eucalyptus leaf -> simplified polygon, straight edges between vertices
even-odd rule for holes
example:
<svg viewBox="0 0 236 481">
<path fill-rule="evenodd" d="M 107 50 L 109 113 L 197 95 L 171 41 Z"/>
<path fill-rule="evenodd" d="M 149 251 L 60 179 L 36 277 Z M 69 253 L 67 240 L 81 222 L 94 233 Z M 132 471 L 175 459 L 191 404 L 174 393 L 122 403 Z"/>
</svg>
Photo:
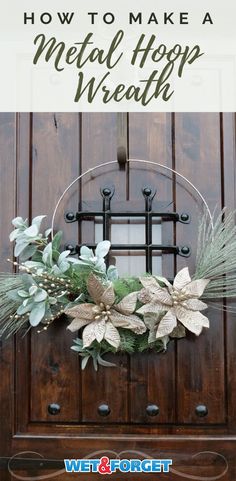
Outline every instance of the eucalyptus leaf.
<svg viewBox="0 0 236 481">
<path fill-rule="evenodd" d="M 21 253 L 20 256 L 21 261 L 23 262 L 27 260 L 33 256 L 37 249 L 37 247 L 36 246 L 32 244 L 33 245 L 29 245 L 26 247 L 24 249 Z"/>
<path fill-rule="evenodd" d="M 34 296 L 38 290 L 38 287 L 35 285 L 31 286 L 29 289 L 29 294 L 27 295 Z"/>
<path fill-rule="evenodd" d="M 24 262 L 24 264 L 25 266 L 30 268 L 39 267 L 43 268 L 45 267 L 43 263 L 35 261 L 28 261 Z"/>
<path fill-rule="evenodd" d="M 25 306 L 22 303 L 22 305 L 18 307 L 17 312 L 18 315 L 23 315 L 31 311 L 32 307 L 33 307 L 33 303 L 30 303 Z"/>
<path fill-rule="evenodd" d="M 25 273 L 21 275 L 21 278 L 24 284 L 25 288 L 30 288 L 30 286 L 35 285 L 35 281 L 34 280 L 30 274 Z"/>
<path fill-rule="evenodd" d="M 52 266 L 52 243 L 50 242 L 45 248 L 43 251 L 42 259 L 45 265 Z"/>
<path fill-rule="evenodd" d="M 92 249 L 91 249 L 86 246 L 82 246 L 80 250 L 80 257 L 82 257 L 82 256 L 86 259 L 87 257 L 87 259 L 91 257 L 93 257 L 93 253 Z"/>
<path fill-rule="evenodd" d="M 93 365 L 96 372 L 98 370 L 98 366 L 97 359 L 96 357 L 93 357 Z"/>
<path fill-rule="evenodd" d="M 111 244 L 110 241 L 103 241 L 99 243 L 98 242 L 95 252 L 95 256 L 100 257 L 105 257 L 109 251 L 110 249 Z"/>
<path fill-rule="evenodd" d="M 64 273 L 70 268 L 70 264 L 68 262 L 62 261 L 59 266 L 60 271 L 63 273 Z"/>
<path fill-rule="evenodd" d="M 50 228 L 45 231 L 45 235 L 46 239 L 52 232 L 52 229 Z"/>
<path fill-rule="evenodd" d="M 52 241 L 52 246 L 53 250 L 59 251 L 61 243 L 62 237 L 62 231 L 60 231 L 56 233 Z"/>
<path fill-rule="evenodd" d="M 36 225 L 38 231 L 39 231 L 42 221 L 46 216 L 47 215 L 39 215 L 41 216 L 37 216 L 32 219 L 32 225 Z"/>
<path fill-rule="evenodd" d="M 45 314 L 46 307 L 45 302 L 40 302 L 42 303 L 39 303 L 35 306 L 33 308 L 30 313 L 29 321 L 32 326 L 37 326 L 42 320 Z"/>
<path fill-rule="evenodd" d="M 18 293 L 18 289 L 14 289 L 9 291 L 6 293 L 7 298 L 8 298 L 13 301 L 18 301 L 19 303 L 22 302 L 22 301 L 19 296 Z"/>
<path fill-rule="evenodd" d="M 22 241 L 17 242 L 15 246 L 14 253 L 15 257 L 18 257 L 28 245 L 29 243 L 29 242 L 25 240 L 20 240 Z"/>
<path fill-rule="evenodd" d="M 22 217 L 18 217 L 14 218 L 11 222 L 12 224 L 15 228 L 21 228 L 27 226 L 28 219 L 24 220 L 23 219 Z"/>
<path fill-rule="evenodd" d="M 35 224 L 33 225 L 32 225 L 26 229 L 25 230 L 24 232 L 25 236 L 30 237 L 28 238 L 33 238 L 37 237 L 38 233 L 38 228 L 36 224 Z"/>
<path fill-rule="evenodd" d="M 82 339 L 78 338 L 77 338 L 72 341 L 82 347 L 83 346 L 83 342 Z"/>
<path fill-rule="evenodd" d="M 113 281 L 118 279 L 118 271 L 116 267 L 112 265 L 110 266 L 109 267 L 107 271 L 107 276 L 110 281 Z"/>
<path fill-rule="evenodd" d="M 103 366 L 106 367 L 117 367 L 117 365 L 113 363 L 106 361 L 98 354 L 97 357 L 98 363 Z"/>
<path fill-rule="evenodd" d="M 82 261 L 88 263 L 89 265 L 93 263 L 93 261 L 94 257 L 85 255 L 80 255 L 81 262 Z"/>
<path fill-rule="evenodd" d="M 81 362 L 81 369 L 83 370 L 85 369 L 90 357 L 89 355 L 88 355 L 84 357 Z"/>
<path fill-rule="evenodd" d="M 17 238 L 19 235 L 19 229 L 16 229 L 12 231 L 9 236 L 10 242 L 12 242 L 17 239 Z"/>
<path fill-rule="evenodd" d="M 53 265 L 52 268 L 53 275 L 54 273 L 56 276 L 60 276 L 61 272 L 61 271 L 57 265 Z"/>
<path fill-rule="evenodd" d="M 40 251 L 38 249 L 32 257 L 32 261 L 38 262 L 42 263 L 42 252 Z"/>
<path fill-rule="evenodd" d="M 37 303 L 39 303 L 46 300 L 48 296 L 47 292 L 43 289 L 38 289 L 36 294 L 34 296 L 34 301 Z"/>
<path fill-rule="evenodd" d="M 58 264 L 59 264 L 65 260 L 68 256 L 70 254 L 70 250 L 65 250 L 67 251 L 63 251 L 59 256 L 58 260 Z"/>
<path fill-rule="evenodd" d="M 23 298 L 27 298 L 29 295 L 29 293 L 27 291 L 23 290 L 19 290 L 18 293 L 19 296 Z"/>
<path fill-rule="evenodd" d="M 57 304 L 57 299 L 53 297 L 49 297 L 48 300 L 51 305 L 53 305 Z"/>
<path fill-rule="evenodd" d="M 79 347 L 77 346 L 71 346 L 71 350 L 78 352 L 80 351 Z"/>
</svg>

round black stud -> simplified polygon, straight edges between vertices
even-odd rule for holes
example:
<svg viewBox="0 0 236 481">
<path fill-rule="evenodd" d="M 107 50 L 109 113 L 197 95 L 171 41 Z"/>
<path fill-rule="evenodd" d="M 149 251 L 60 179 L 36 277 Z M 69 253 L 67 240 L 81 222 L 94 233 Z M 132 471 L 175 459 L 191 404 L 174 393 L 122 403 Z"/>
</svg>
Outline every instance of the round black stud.
<svg viewBox="0 0 236 481">
<path fill-rule="evenodd" d="M 189 214 L 185 213 L 182 213 L 180 217 L 181 219 L 181 221 L 185 222 L 189 221 Z"/>
<path fill-rule="evenodd" d="M 152 194 L 152 192 L 151 188 L 147 187 L 146 186 L 143 190 L 144 195 L 148 197 Z"/>
<path fill-rule="evenodd" d="M 66 250 L 68 250 L 72 252 L 74 250 L 74 246 L 70 244 L 66 245 Z"/>
<path fill-rule="evenodd" d="M 59 414 L 61 409 L 59 404 L 55 403 L 53 403 L 48 405 L 48 410 L 49 414 L 53 415 L 57 415 Z"/>
<path fill-rule="evenodd" d="M 73 212 L 68 212 L 66 215 L 66 219 L 69 221 L 73 221 L 75 218 L 75 216 Z"/>
<path fill-rule="evenodd" d="M 111 194 L 111 190 L 110 189 L 106 187 L 107 188 L 104 188 L 102 192 L 105 197 L 109 197 Z"/>
<path fill-rule="evenodd" d="M 208 410 L 206 406 L 204 405 L 198 405 L 195 410 L 196 415 L 199 417 L 203 417 L 207 416 L 208 412 Z"/>
<path fill-rule="evenodd" d="M 98 413 L 99 415 L 104 417 L 109 415 L 111 411 L 108 405 L 104 403 L 105 404 L 101 404 L 98 408 Z"/>
<path fill-rule="evenodd" d="M 181 253 L 184 255 L 188 255 L 190 252 L 190 248 L 187 246 L 183 246 L 181 249 Z"/>
<path fill-rule="evenodd" d="M 157 405 L 153 404 L 149 404 L 146 408 L 146 412 L 148 415 L 149 416 L 157 416 L 159 413 L 159 407 Z"/>
</svg>

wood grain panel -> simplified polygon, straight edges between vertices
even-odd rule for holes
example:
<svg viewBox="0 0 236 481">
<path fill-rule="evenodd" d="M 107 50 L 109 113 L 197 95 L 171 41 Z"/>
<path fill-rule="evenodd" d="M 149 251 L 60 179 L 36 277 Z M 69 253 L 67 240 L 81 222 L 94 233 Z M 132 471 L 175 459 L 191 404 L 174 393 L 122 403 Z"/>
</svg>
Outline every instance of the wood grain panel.
<svg viewBox="0 0 236 481">
<path fill-rule="evenodd" d="M 166 452 L 173 457 L 174 467 L 190 475 L 217 476 L 222 465 L 222 458 L 197 462 L 197 472 L 192 456 L 201 451 L 218 452 L 226 458 L 230 467 L 223 481 L 233 481 L 236 477 L 235 444 L 236 411 L 235 350 L 235 315 L 229 314 L 225 323 L 221 312 L 212 309 L 208 312 L 211 322 L 211 329 L 198 338 L 178 341 L 176 352 L 174 342 L 167 353 L 162 355 L 108 356 L 119 365 L 111 369 L 100 368 L 97 374 L 91 366 L 81 374 L 78 356 L 69 350 L 74 336 L 65 330 L 66 323 L 62 320 L 42 335 L 33 334 L 23 339 L 19 335 L 15 343 L 11 341 L 0 347 L 0 368 L 1 372 L 0 393 L 0 478 L 9 481 L 6 456 L 22 451 L 32 450 L 44 455 L 46 459 L 62 461 L 65 457 L 84 456 L 93 451 L 111 449 L 119 452 L 125 450 L 139 450 L 150 456 Z M 15 214 L 26 216 L 48 213 L 50 218 L 56 201 L 66 185 L 81 171 L 116 157 L 116 114 L 47 114 L 0 114 L 0 210 L 1 270 L 9 268 L 4 259 L 13 255 L 8 240 L 10 221 Z M 174 167 L 193 181 L 206 197 L 212 207 L 223 202 L 232 209 L 235 205 L 235 114 L 192 114 L 134 113 L 129 115 L 129 140 L 130 157 L 149 159 Z M 154 174 L 152 169 L 121 169 L 116 165 L 102 170 L 81 182 L 82 196 L 77 186 L 66 198 L 56 219 L 56 229 L 62 227 L 66 233 L 64 242 L 91 242 L 94 238 L 94 222 L 84 222 L 80 233 L 75 223 L 65 227 L 63 216 L 64 210 L 77 209 L 78 200 L 101 202 L 99 188 L 107 183 L 116 185 L 115 200 L 138 200 L 141 188 L 148 182 L 156 185 L 158 200 L 174 202 L 168 209 L 180 211 L 188 210 L 193 217 L 190 226 L 177 224 L 176 243 L 195 245 L 198 209 L 195 197 L 189 193 L 182 182 L 174 188 L 172 180 Z M 173 256 L 165 255 L 163 259 L 163 275 L 173 277 L 175 264 Z M 163 240 L 171 244 L 176 240 L 171 223 L 164 223 L 163 228 Z M 196 418 L 195 411 L 196 404 L 206 404 L 210 414 L 205 418 Z M 145 414 L 148 403 L 158 404 L 160 415 L 151 419 Z M 106 418 L 101 418 L 96 410 L 100 403 L 108 403 L 112 413 Z M 49 416 L 47 408 L 52 401 L 61 404 L 61 415 Z M 46 474 L 49 468 L 46 462 L 42 467 L 35 466 L 35 474 Z M 186 264 L 186 259 L 176 258 L 178 270 Z M 192 270 L 194 263 L 194 252 L 187 262 Z M 24 467 L 25 476 L 32 472 Z"/>
<path fill-rule="evenodd" d="M 222 131 L 224 135 L 222 149 L 224 168 L 224 176 L 223 180 L 224 184 L 224 205 L 233 210 L 236 206 L 236 174 L 235 169 L 236 163 L 235 140 L 235 114 L 231 113 L 224 113 L 222 116 Z M 225 326 L 226 351 L 225 354 L 226 371 L 227 377 L 225 385 L 228 403 L 228 423 L 230 432 L 235 432 L 236 422 L 236 402 L 235 404 L 236 395 L 235 359 L 236 331 L 235 327 L 236 319 L 236 314 L 231 313 L 227 313 L 226 317 Z M 228 306 L 236 308 L 236 302 L 227 302 Z"/>
<path fill-rule="evenodd" d="M 98 374 L 95 373 L 91 363 L 82 374 L 82 401 L 83 421 L 92 422 L 108 423 L 113 422 L 128 422 L 127 375 L 127 356 L 120 355 L 109 356 L 118 367 L 108 369 L 101 366 Z M 116 159 L 117 140 L 116 137 L 116 114 L 83 114 L 82 131 L 82 171 L 104 162 L 108 162 Z M 114 200 L 124 200 L 126 196 L 126 171 L 120 170 L 118 164 L 106 167 L 95 172 L 83 180 L 82 185 L 82 195 L 83 201 L 97 201 L 100 210 L 102 206 L 102 200 L 100 192 L 100 188 L 113 185 L 115 186 Z M 85 243 L 94 241 L 94 222 L 83 222 L 82 225 L 81 240 Z M 106 417 L 101 418 L 97 410 L 98 406 L 104 402 L 109 405 L 111 413 Z"/>
<path fill-rule="evenodd" d="M 159 355 L 152 353 L 131 357 L 130 386 L 130 391 L 132 411 L 131 418 L 132 422 L 159 423 L 169 423 L 174 422 L 175 416 L 175 346 L 172 342 L 166 355 Z M 153 113 L 155 114 L 131 114 L 129 130 L 130 146 L 130 158 L 144 159 L 156 162 L 172 167 L 172 137 L 171 114 Z M 131 201 L 142 197 L 141 189 L 147 186 L 157 190 L 156 196 L 158 200 L 168 202 L 172 212 L 173 208 L 173 202 L 172 181 L 165 175 L 158 175 L 159 169 L 155 167 L 131 164 L 129 182 L 129 193 Z M 163 274 L 171 278 L 173 277 L 173 255 L 162 255 Z M 162 223 L 162 242 L 173 245 L 173 226 L 167 223 Z M 160 410 L 157 417 L 147 416 L 146 407 L 152 403 L 156 404 Z"/>
<path fill-rule="evenodd" d="M 31 336 L 31 420 L 66 421 L 79 421 L 80 417 L 79 401 L 80 397 L 79 374 L 79 365 L 77 356 L 72 353 L 70 349 L 73 337 L 71 333 L 65 331 L 66 324 L 62 321 L 55 321 L 55 326 L 47 332 L 39 335 L 33 330 Z M 75 114 L 34 114 L 32 128 L 32 216 L 47 212 L 49 226 L 54 207 L 60 195 L 66 187 L 79 173 L 79 154 L 80 150 L 79 127 L 79 116 Z M 56 221 L 56 229 L 63 228 L 65 233 L 64 242 L 66 243 L 68 239 L 63 216 L 65 211 L 73 204 L 76 198 L 78 203 L 78 193 L 74 191 L 74 197 L 70 195 L 61 206 Z M 62 409 L 56 418 L 48 413 L 48 406 L 52 403 L 58 403 Z M 77 235 L 77 226 L 73 225 L 69 228 L 74 230 L 74 235 Z"/>
<path fill-rule="evenodd" d="M 2 271 L 11 271 L 11 265 L 5 261 L 8 257 L 12 258 L 12 248 L 9 244 L 9 232 L 12 231 L 10 221 L 15 216 L 16 190 L 16 138 L 16 116 L 11 113 L 1 113 L 0 116 L 0 207 L 0 243 L 1 247 L 0 258 L 0 267 Z M 8 455 L 11 449 L 11 438 L 14 427 L 13 421 L 14 417 L 14 397 L 12 396 L 14 383 L 14 339 L 6 341 L 0 341 L 0 370 L 1 374 L 0 389 L 0 457 Z M 0 468 L 0 478 L 9 481 L 11 479 L 9 474 Z"/>
<path fill-rule="evenodd" d="M 225 417 L 224 341 L 224 331 L 223 316 L 222 311 L 208 308 L 207 313 L 210 319 L 211 328 L 203 333 L 199 338 L 189 335 L 188 339 L 180 341 L 178 345 L 178 421 L 186 423 L 225 423 Z M 207 200 L 211 209 L 217 204 L 221 209 L 221 144 L 220 119 L 219 114 L 175 114 L 175 152 L 176 170 L 187 177 L 200 190 Z M 177 225 L 177 243 L 190 244 L 192 250 L 192 254 L 188 262 L 191 272 L 193 267 L 196 247 L 197 218 L 201 215 L 199 211 L 199 200 L 193 196 L 189 195 L 188 190 L 182 185 L 176 184 L 176 201 L 177 209 L 182 210 L 188 208 L 192 217 L 192 222 L 187 226 Z M 195 410 L 196 406 L 202 404 L 208 407 L 208 417 L 197 417 Z M 177 268 L 179 269 L 186 264 L 186 259 L 177 257 Z"/>
<path fill-rule="evenodd" d="M 17 152 L 16 175 L 17 184 L 16 187 L 17 198 L 16 207 L 16 214 L 24 218 L 30 218 L 31 214 L 31 198 L 30 194 L 31 174 L 31 140 L 32 118 L 32 114 L 22 113 L 17 115 Z M 15 427 L 16 431 L 24 431 L 25 427 L 29 421 L 30 405 L 30 381 L 29 376 L 30 356 L 29 352 L 30 342 L 30 336 L 24 336 L 24 329 L 16 335 L 16 350 L 15 373 L 15 389 L 16 393 L 15 400 Z M 26 408 L 22 411 L 22 405 Z"/>
</svg>

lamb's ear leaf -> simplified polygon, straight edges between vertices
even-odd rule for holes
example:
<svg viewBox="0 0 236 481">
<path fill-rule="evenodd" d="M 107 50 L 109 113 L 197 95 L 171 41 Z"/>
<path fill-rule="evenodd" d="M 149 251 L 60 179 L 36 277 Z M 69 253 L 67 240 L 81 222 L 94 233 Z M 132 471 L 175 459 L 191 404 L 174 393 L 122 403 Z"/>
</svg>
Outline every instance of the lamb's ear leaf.
<svg viewBox="0 0 236 481">
<path fill-rule="evenodd" d="M 38 236 L 38 228 L 36 224 L 32 224 L 31 226 L 27 228 L 24 232 L 25 236 L 29 237 L 30 238 L 34 238 Z"/>
<path fill-rule="evenodd" d="M 39 231 L 42 221 L 46 216 L 47 215 L 40 215 L 42 216 L 37 216 L 34 218 L 33 218 L 32 222 L 32 226 L 36 226 L 37 227 L 37 231 Z"/>
<path fill-rule="evenodd" d="M 17 241 L 14 249 L 14 256 L 17 257 L 18 257 L 29 244 L 30 243 L 26 240 L 20 240 L 18 243 Z"/>
<path fill-rule="evenodd" d="M 110 241 L 103 241 L 99 243 L 98 244 L 95 251 L 95 255 L 98 257 L 105 257 L 108 253 L 110 249 L 111 244 Z"/>
<path fill-rule="evenodd" d="M 119 275 L 118 277 L 118 271 L 116 267 L 112 265 L 110 266 L 109 267 L 107 271 L 107 276 L 110 281 L 114 281 L 118 279 Z"/>
<path fill-rule="evenodd" d="M 38 325 L 42 320 L 45 314 L 46 307 L 45 302 L 41 302 L 34 306 L 30 313 L 29 321 L 32 326 L 34 327 Z"/>
<path fill-rule="evenodd" d="M 82 256 L 86 258 L 88 258 L 93 257 L 93 253 L 92 249 L 91 249 L 86 246 L 82 246 L 80 250 L 80 257 Z"/>
<path fill-rule="evenodd" d="M 33 303 L 28 303 L 30 304 L 24 305 L 23 304 L 18 307 L 17 312 L 18 315 L 23 315 L 27 313 L 28 312 L 30 312 L 33 306 Z"/>
<path fill-rule="evenodd" d="M 98 364 L 99 364 L 105 367 L 117 367 L 117 365 L 113 363 L 106 361 L 98 354 L 97 358 L 98 362 Z"/>
<path fill-rule="evenodd" d="M 21 278 L 23 282 L 24 286 L 27 290 L 27 287 L 29 290 L 30 286 L 35 285 L 35 281 L 34 280 L 30 274 L 25 273 L 21 275 Z"/>
<path fill-rule="evenodd" d="M 22 300 L 18 294 L 18 289 L 13 289 L 15 290 L 11 290 L 6 293 L 7 298 L 13 301 L 18 301 L 19 303 L 23 301 Z"/>
<path fill-rule="evenodd" d="M 61 243 L 63 233 L 61 232 L 63 231 L 58 231 L 53 238 L 52 242 L 52 246 L 53 250 L 59 251 Z"/>
<path fill-rule="evenodd" d="M 36 293 L 34 297 L 34 301 L 38 303 L 42 303 L 41 302 L 46 300 L 48 296 L 47 292 L 43 289 L 38 289 L 38 292 Z"/>
<path fill-rule="evenodd" d="M 83 357 L 81 361 L 81 369 L 83 370 L 85 369 L 90 357 L 89 355 L 84 357 Z"/>
<path fill-rule="evenodd" d="M 60 271 L 63 273 L 67 272 L 70 267 L 70 266 L 69 262 L 64 261 L 60 263 Z"/>
<path fill-rule="evenodd" d="M 20 233 L 19 229 L 15 229 L 10 233 L 9 238 L 10 242 L 12 242 L 16 240 Z"/>
<path fill-rule="evenodd" d="M 25 220 L 21 217 L 17 217 L 15 218 L 11 221 L 12 225 L 16 228 L 26 227 L 27 223 L 27 219 Z"/>
<path fill-rule="evenodd" d="M 50 228 L 46 230 L 45 233 L 45 237 L 47 238 L 52 232 L 52 228 Z"/>
<path fill-rule="evenodd" d="M 45 267 L 43 263 L 35 261 L 27 261 L 23 264 L 27 267 L 32 268 L 36 267 L 34 268 L 40 268 L 40 267 L 44 268 Z"/>
<path fill-rule="evenodd" d="M 23 263 L 25 261 L 32 257 L 35 253 L 37 249 L 37 247 L 36 246 L 32 244 L 33 245 L 29 245 L 26 247 L 24 249 L 20 254 L 20 258 Z"/>
<path fill-rule="evenodd" d="M 43 263 L 47 265 L 52 266 L 52 254 L 53 256 L 52 248 L 52 244 L 51 242 L 44 248 L 42 256 Z"/>
<path fill-rule="evenodd" d="M 30 296 L 34 296 L 38 290 L 39 289 L 37 285 L 33 285 L 29 288 L 29 292 Z M 26 297 L 28 297 L 27 295 Z"/>
<path fill-rule="evenodd" d="M 68 256 L 69 254 L 70 256 L 70 250 L 66 250 L 62 252 L 59 256 L 58 260 L 58 264 L 59 264 L 64 261 L 65 261 L 65 260 Z"/>
</svg>

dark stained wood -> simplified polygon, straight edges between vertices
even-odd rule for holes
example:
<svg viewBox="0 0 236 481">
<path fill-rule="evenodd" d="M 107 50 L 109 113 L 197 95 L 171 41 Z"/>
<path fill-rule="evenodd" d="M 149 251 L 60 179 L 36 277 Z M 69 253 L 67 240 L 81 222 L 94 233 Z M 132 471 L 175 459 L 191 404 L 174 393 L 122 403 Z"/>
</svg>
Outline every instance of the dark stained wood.
<svg viewBox="0 0 236 481">
<path fill-rule="evenodd" d="M 17 214 L 25 218 L 30 218 L 31 214 L 31 196 L 30 192 L 31 176 L 31 142 L 32 120 L 32 114 L 21 113 L 17 115 L 17 183 L 16 187 L 17 199 L 16 206 L 17 210 Z M 24 430 L 29 420 L 30 404 L 30 385 L 29 372 L 30 358 L 29 354 L 30 336 L 23 336 L 20 332 L 16 337 L 16 350 L 15 373 L 15 388 L 16 392 L 15 403 L 15 430 L 18 431 Z M 22 410 L 22 402 L 25 406 L 25 410 Z"/>
<path fill-rule="evenodd" d="M 225 399 L 224 385 L 225 381 L 224 350 L 224 334 L 223 315 L 220 310 L 209 308 L 208 313 L 211 325 L 210 331 L 206 330 L 199 338 L 194 337 L 181 341 L 178 345 L 178 421 L 188 423 L 208 423 L 221 424 L 226 422 Z M 221 175 L 220 118 L 219 114 L 175 114 L 175 160 L 176 170 L 191 180 L 206 198 L 212 211 L 217 204 L 221 209 L 221 185 L 222 179 Z M 177 209 L 182 210 L 188 208 L 192 217 L 192 222 L 188 226 L 178 224 L 177 229 L 177 242 L 181 244 L 190 244 L 192 252 L 188 262 L 191 272 L 194 262 L 194 258 L 196 251 L 196 232 L 198 219 L 201 214 L 201 205 L 198 198 L 190 196 L 186 190 L 177 183 L 176 190 L 176 201 Z M 208 416 L 200 418 L 196 415 L 195 410 L 197 405 L 206 405 L 208 409 Z M 177 257 L 177 264 L 178 270 L 185 265 L 186 259 Z"/>
<path fill-rule="evenodd" d="M 47 332 L 39 335 L 36 331 L 31 331 L 31 362 L 30 373 L 31 393 L 30 416 L 31 420 L 69 421 L 79 422 L 80 418 L 80 410 L 79 401 L 80 397 L 79 374 L 79 365 L 77 357 L 69 350 L 72 343 L 73 335 L 65 330 L 66 326 L 65 322 L 59 322 L 59 330 L 55 320 L 55 326 Z M 34 114 L 32 128 L 32 182 L 31 186 L 32 208 L 32 216 L 46 212 L 48 216 L 46 225 L 50 226 L 51 218 L 56 202 L 65 188 L 79 173 L 80 140 L 79 135 L 79 116 L 71 114 Z M 66 200 L 66 203 L 62 203 L 56 219 L 56 230 L 62 228 L 65 232 L 64 242 L 67 243 L 72 235 L 77 233 L 76 225 L 70 226 L 69 232 L 65 229 L 64 214 L 65 210 L 77 203 L 78 193 L 74 191 Z M 61 408 L 60 414 L 53 416 L 48 413 L 48 406 L 52 403 L 58 403 Z"/>
<path fill-rule="evenodd" d="M 175 419 L 175 347 L 173 342 L 167 356 L 150 354 L 131 357 L 130 384 L 131 410 L 131 420 L 135 423 L 141 422 L 150 423 L 173 423 Z M 162 113 L 147 114 L 130 114 L 130 158 L 145 159 L 172 167 L 172 144 L 171 115 Z M 131 200 L 142 198 L 141 189 L 147 186 L 157 190 L 156 197 L 159 201 L 173 203 L 172 181 L 163 169 L 150 165 L 131 163 L 129 171 L 129 194 Z M 162 262 L 163 274 L 172 279 L 173 275 L 174 260 L 172 255 L 162 255 Z M 162 223 L 162 243 L 173 244 L 173 223 Z M 160 410 L 158 416 L 153 417 L 147 416 L 146 407 L 151 403 L 157 404 Z M 174 210 L 172 204 L 169 209 Z"/>
<path fill-rule="evenodd" d="M 221 122 L 222 132 L 222 154 L 223 160 L 222 165 L 224 176 L 223 176 L 224 202 L 227 207 L 234 210 L 236 205 L 235 174 L 235 168 L 236 164 L 235 159 L 235 114 L 231 113 L 222 114 Z M 227 313 L 225 317 L 225 338 L 226 342 L 225 349 L 225 355 L 226 373 L 227 377 L 225 380 L 226 399 L 228 400 L 228 404 L 227 419 L 230 432 L 235 432 L 236 422 L 236 405 L 235 401 L 236 393 L 236 387 L 235 364 L 234 359 L 235 353 L 236 331 L 235 326 L 236 318 L 236 314 Z M 228 304 L 236 307 L 235 301 Z"/>
<path fill-rule="evenodd" d="M 0 152 L 0 217 L 1 221 L 0 236 L 1 253 L 0 254 L 0 264 L 1 270 L 7 271 L 11 271 L 11 265 L 5 261 L 8 258 L 12 258 L 12 248 L 9 244 L 9 233 L 11 229 L 10 219 L 15 216 L 15 207 L 16 197 L 15 193 L 16 181 L 16 124 L 17 120 L 15 115 L 11 113 L 0 114 L 0 143 L 1 147 Z M 14 430 L 14 407 L 12 394 L 14 383 L 13 377 L 14 355 L 14 339 L 4 342 L 0 342 L 0 398 L 1 402 L 0 409 L 0 456 L 7 456 L 11 450 L 11 441 Z M 6 472 L 4 475 L 6 481 L 10 480 L 10 476 Z M 2 477 L 2 471 L 0 468 L 0 477 Z"/>
<path fill-rule="evenodd" d="M 76 334 L 65 331 L 66 321 L 61 320 L 48 331 L 40 335 L 34 332 L 23 339 L 19 334 L 15 342 L 9 341 L 0 349 L 0 423 L 0 479 L 8 481 L 6 463 L 1 457 L 28 450 L 40 453 L 47 459 L 63 461 L 65 457 L 82 457 L 99 450 L 128 451 L 131 458 L 135 455 L 172 457 L 174 468 L 190 475 L 216 476 L 223 467 L 222 458 L 206 455 L 203 461 L 191 457 L 201 451 L 210 451 L 224 455 L 230 468 L 222 481 L 236 480 L 235 444 L 236 408 L 235 345 L 235 314 L 224 317 L 220 311 L 210 309 L 211 329 L 197 339 L 192 337 L 172 344 L 166 354 L 108 356 L 118 364 L 117 368 L 100 368 L 96 375 L 91 365 L 82 373 L 78 356 L 69 349 Z M 100 163 L 116 159 L 116 113 L 68 114 L 0 114 L 0 148 L 1 270 L 10 269 L 4 259 L 13 255 L 8 240 L 11 218 L 15 215 L 32 216 L 47 212 L 49 224 L 56 201 L 66 186 L 80 173 Z M 205 114 L 131 113 L 129 117 L 129 157 L 148 159 L 173 167 L 193 181 L 206 197 L 211 207 L 224 203 L 233 209 L 235 204 L 235 114 Z M 65 234 L 64 243 L 93 242 L 95 233 L 95 222 L 83 222 L 79 231 L 76 224 L 65 225 L 63 217 L 65 210 L 76 210 L 80 200 L 101 202 L 99 187 L 114 184 L 116 189 L 114 201 L 139 200 L 141 188 L 148 184 L 157 187 L 157 199 L 170 202 L 169 210 L 188 211 L 193 217 L 190 225 L 177 225 L 175 233 L 172 223 L 162 223 L 162 240 L 167 243 L 190 244 L 194 251 L 196 239 L 198 204 L 182 183 L 175 184 L 175 177 L 160 175 L 161 169 L 141 167 L 120 168 L 115 164 L 90 175 L 75 186 L 62 204 L 56 220 L 56 229 L 64 228 Z M 163 274 L 171 279 L 174 275 L 175 260 L 173 255 L 162 255 Z M 205 418 L 197 418 L 194 407 L 199 403 L 208 405 L 209 415 Z M 149 403 L 157 404 L 160 410 L 159 415 L 152 418 L 147 415 L 146 408 Z M 106 402 L 112 411 L 108 417 L 102 419 L 96 408 Z M 57 402 L 61 407 L 60 415 L 53 416 L 48 413 L 48 404 Z M 44 475 L 53 469 L 53 462 L 49 467 L 46 462 L 41 469 L 36 464 L 34 474 Z M 179 255 L 176 259 L 178 269 L 187 264 Z M 187 262 L 191 269 L 194 264 L 194 252 Z M 25 468 L 21 475 L 33 474 L 32 468 Z M 63 481 L 74 478 L 64 474 L 59 478 Z M 133 480 L 133 475 L 125 475 L 125 479 Z M 169 479 L 164 475 L 159 475 L 159 480 Z M 85 481 L 88 477 L 81 475 L 81 480 Z M 154 475 L 144 477 L 151 481 Z M 143 479 L 143 475 L 137 475 L 136 479 Z"/>
<path fill-rule="evenodd" d="M 112 361 L 116 363 L 119 367 L 106 369 L 100 368 L 98 374 L 95 373 L 91 363 L 86 370 L 82 374 L 82 400 L 83 422 L 98 422 L 102 423 L 127 422 L 128 418 L 127 361 L 127 356 L 123 355 L 121 356 L 111 356 Z M 82 119 L 82 160 L 81 169 L 83 173 L 89 167 L 93 167 L 102 163 L 116 160 L 116 114 L 95 114 L 92 116 L 88 114 L 83 114 Z M 112 165 L 98 170 L 86 177 L 82 181 L 82 197 L 84 201 L 97 201 L 99 208 L 102 209 L 102 200 L 100 192 L 100 188 L 115 185 L 115 199 L 119 200 L 123 200 L 126 195 L 126 174 L 124 170 L 120 171 L 119 167 L 117 162 L 117 165 Z M 84 221 L 82 224 L 82 242 L 85 243 L 94 240 L 95 232 L 94 222 L 88 222 Z M 111 412 L 107 417 L 101 417 L 97 410 L 99 405 L 104 403 L 109 405 Z M 95 142 L 90 142 L 92 137 Z"/>
</svg>

